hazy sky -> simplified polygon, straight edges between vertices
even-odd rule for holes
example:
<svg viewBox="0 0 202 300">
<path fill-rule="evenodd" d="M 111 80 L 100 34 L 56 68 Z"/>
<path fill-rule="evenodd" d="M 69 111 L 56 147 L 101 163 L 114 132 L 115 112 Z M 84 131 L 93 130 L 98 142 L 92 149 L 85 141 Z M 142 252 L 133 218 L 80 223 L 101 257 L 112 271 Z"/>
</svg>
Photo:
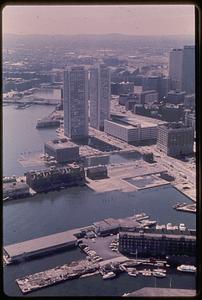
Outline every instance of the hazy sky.
<svg viewBox="0 0 202 300">
<path fill-rule="evenodd" d="M 77 34 L 97 34 L 120 33 L 134 35 L 154 35 L 183 34 L 194 34 L 194 5 L 123 5 L 83 6 L 27 6 L 6 6 L 3 11 L 3 33 L 30 34 L 64 34 L 68 35 Z"/>
</svg>

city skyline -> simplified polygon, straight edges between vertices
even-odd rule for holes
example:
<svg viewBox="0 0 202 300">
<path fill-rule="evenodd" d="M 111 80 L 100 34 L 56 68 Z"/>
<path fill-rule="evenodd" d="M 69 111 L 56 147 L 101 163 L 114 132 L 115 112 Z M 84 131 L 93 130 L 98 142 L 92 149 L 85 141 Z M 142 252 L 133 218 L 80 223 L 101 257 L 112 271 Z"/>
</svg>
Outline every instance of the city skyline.
<svg viewBox="0 0 202 300">
<path fill-rule="evenodd" d="M 194 13 L 195 5 L 84 5 L 48 6 L 15 6 L 13 5 L 4 7 L 2 14 L 3 33 L 20 34 L 46 34 L 53 35 L 62 34 L 66 35 L 95 34 L 101 35 L 106 34 L 118 33 L 130 35 L 144 36 L 151 35 L 194 35 L 195 20 Z"/>
</svg>

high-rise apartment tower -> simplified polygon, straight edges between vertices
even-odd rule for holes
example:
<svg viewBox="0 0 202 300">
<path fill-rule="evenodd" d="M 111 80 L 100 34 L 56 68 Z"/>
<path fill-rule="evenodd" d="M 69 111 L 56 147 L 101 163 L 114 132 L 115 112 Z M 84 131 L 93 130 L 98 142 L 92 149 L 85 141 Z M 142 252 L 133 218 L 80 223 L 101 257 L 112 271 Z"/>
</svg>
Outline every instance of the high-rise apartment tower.
<svg viewBox="0 0 202 300">
<path fill-rule="evenodd" d="M 87 83 L 88 85 L 87 70 L 82 66 L 71 67 L 67 68 L 64 72 L 64 85 L 63 89 L 64 95 L 63 94 L 64 100 L 63 106 L 64 108 L 64 134 L 72 139 L 76 139 L 83 138 L 88 136 L 88 96 Z"/>
<path fill-rule="evenodd" d="M 171 90 L 181 90 L 182 80 L 182 72 L 183 54 L 183 49 L 172 49 L 171 53 L 170 51 L 169 64 L 169 68 L 170 86 Z"/>
<path fill-rule="evenodd" d="M 193 46 L 184 46 L 183 53 L 182 75 L 182 90 L 189 94 L 195 93 L 195 47 Z"/>
<path fill-rule="evenodd" d="M 111 94 L 110 79 L 110 72 L 109 68 L 105 65 L 101 64 L 90 69 L 90 76 L 89 80 L 90 88 L 90 125 L 94 128 L 101 130 L 105 129 L 104 128 L 104 119 L 108 120 L 110 116 L 110 98 Z"/>
</svg>

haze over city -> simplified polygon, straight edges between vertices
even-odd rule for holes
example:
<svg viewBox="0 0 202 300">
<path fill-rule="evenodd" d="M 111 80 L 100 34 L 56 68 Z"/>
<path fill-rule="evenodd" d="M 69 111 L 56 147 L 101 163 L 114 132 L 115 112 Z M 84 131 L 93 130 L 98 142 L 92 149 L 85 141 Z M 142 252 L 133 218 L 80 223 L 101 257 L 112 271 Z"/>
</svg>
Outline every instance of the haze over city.
<svg viewBox="0 0 202 300">
<path fill-rule="evenodd" d="M 66 35 L 89 34 L 103 34 L 118 33 L 130 35 L 194 35 L 194 5 L 108 5 L 70 6 L 71 5 L 63 6 L 31 6 L 6 6 L 3 11 L 3 33 L 22 34 L 44 34 L 53 35 L 62 34 Z"/>
</svg>

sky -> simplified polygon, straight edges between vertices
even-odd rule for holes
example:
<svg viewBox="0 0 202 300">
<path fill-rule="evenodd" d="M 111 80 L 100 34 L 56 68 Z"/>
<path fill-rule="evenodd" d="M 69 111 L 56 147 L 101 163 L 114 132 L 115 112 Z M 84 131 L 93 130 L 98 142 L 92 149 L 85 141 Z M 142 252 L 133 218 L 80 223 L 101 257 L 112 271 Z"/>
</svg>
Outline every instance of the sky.
<svg viewBox="0 0 202 300">
<path fill-rule="evenodd" d="M 3 29 L 3 33 L 24 34 L 47 34 L 51 35 L 62 34 L 66 35 L 85 34 L 104 34 L 117 33 L 133 35 L 171 35 L 194 34 L 194 5 L 87 5 L 72 6 L 68 5 L 64 6 L 26 5 L 21 6 L 7 5 L 3 10 L 3 16 L 2 21 Z"/>
</svg>

